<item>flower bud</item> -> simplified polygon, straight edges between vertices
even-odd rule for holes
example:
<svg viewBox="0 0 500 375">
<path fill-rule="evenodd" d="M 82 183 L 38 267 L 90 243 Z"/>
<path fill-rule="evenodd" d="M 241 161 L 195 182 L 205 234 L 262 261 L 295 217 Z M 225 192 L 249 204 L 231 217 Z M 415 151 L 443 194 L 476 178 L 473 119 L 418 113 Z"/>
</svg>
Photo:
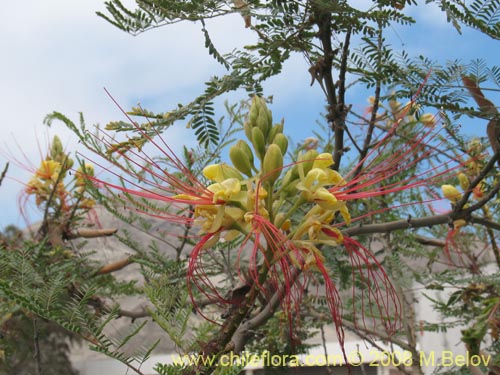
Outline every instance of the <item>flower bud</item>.
<svg viewBox="0 0 500 375">
<path fill-rule="evenodd" d="M 299 158 L 299 161 L 301 161 L 302 169 L 304 173 L 304 175 L 306 174 L 311 170 L 314 163 L 315 159 L 319 154 L 317 150 L 313 149 L 309 150 L 305 153 Z"/>
<path fill-rule="evenodd" d="M 259 112 L 259 107 L 260 101 L 258 96 L 254 96 L 252 99 L 252 103 L 250 108 L 248 117 L 248 121 L 251 127 L 255 127 L 256 125 Z"/>
<path fill-rule="evenodd" d="M 271 144 L 268 148 L 265 154 L 262 166 L 262 170 L 264 181 L 268 182 L 272 184 L 278 179 L 281 173 L 283 166 L 283 156 L 281 150 L 279 146 L 275 144 Z"/>
<path fill-rule="evenodd" d="M 243 128 L 246 136 L 249 141 L 252 142 L 252 126 L 249 121 L 246 121 L 244 124 Z"/>
<path fill-rule="evenodd" d="M 458 174 L 458 178 L 460 186 L 464 191 L 468 190 L 470 181 L 469 182 L 469 178 L 462 172 Z"/>
<path fill-rule="evenodd" d="M 274 138 L 273 143 L 277 144 L 280 148 L 282 152 L 283 155 L 285 155 L 287 151 L 288 143 L 288 138 L 282 133 L 278 133 Z"/>
<path fill-rule="evenodd" d="M 481 142 L 480 139 L 476 138 L 474 138 L 468 143 L 467 148 L 467 152 L 473 156 L 477 155 L 481 152 L 483 147 Z"/>
<path fill-rule="evenodd" d="M 241 140 L 230 148 L 229 153 L 230 158 L 234 166 L 241 172 L 248 176 L 252 176 L 252 163 L 251 163 L 247 153 L 243 149 L 240 142 L 241 142 L 247 147 L 249 146 L 245 142 Z"/>
<path fill-rule="evenodd" d="M 257 126 L 259 127 L 263 134 L 265 139 L 266 139 L 272 124 L 268 119 L 267 109 L 264 106 L 264 110 L 260 110 L 258 115 L 257 122 Z"/>
<path fill-rule="evenodd" d="M 448 199 L 453 203 L 455 203 L 459 201 L 461 197 L 461 193 L 454 186 L 450 185 L 442 185 L 441 188 L 444 196 Z"/>
<path fill-rule="evenodd" d="M 266 107 L 267 118 L 269 126 L 269 130 L 272 126 L 272 119 L 273 121 L 272 115 L 272 111 Z"/>
<path fill-rule="evenodd" d="M 260 128 L 256 127 L 255 126 L 252 130 L 252 143 L 257 155 L 261 161 L 264 157 L 265 151 L 265 144 L 266 144 L 264 136 Z"/>
<path fill-rule="evenodd" d="M 283 132 L 284 125 L 283 122 L 279 124 L 275 124 L 274 127 L 273 125 L 269 132 L 269 139 L 273 140 L 276 136 L 278 134 Z"/>
<path fill-rule="evenodd" d="M 241 140 L 239 140 L 236 144 L 246 155 L 250 162 L 252 168 L 254 168 L 254 156 L 252 151 L 250 147 L 245 141 Z"/>
<path fill-rule="evenodd" d="M 57 135 L 55 136 L 54 136 L 51 147 L 50 156 L 51 154 L 52 159 L 57 160 L 59 156 L 63 153 L 63 147 L 59 137 Z"/>
<path fill-rule="evenodd" d="M 74 164 L 74 163 L 73 159 L 72 159 L 68 157 L 65 161 L 65 165 L 64 166 L 65 170 L 68 170 L 72 168 Z"/>
<path fill-rule="evenodd" d="M 422 124 L 427 127 L 432 127 L 436 124 L 436 120 L 434 115 L 430 113 L 426 113 L 421 116 L 420 117 L 419 119 Z"/>
</svg>

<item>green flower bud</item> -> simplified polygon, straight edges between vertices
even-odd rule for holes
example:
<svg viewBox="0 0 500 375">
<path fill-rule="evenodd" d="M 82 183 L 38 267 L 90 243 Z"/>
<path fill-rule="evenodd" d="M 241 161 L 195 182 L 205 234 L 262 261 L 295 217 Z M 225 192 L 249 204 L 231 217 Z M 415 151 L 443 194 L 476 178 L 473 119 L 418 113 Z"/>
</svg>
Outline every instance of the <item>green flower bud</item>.
<svg viewBox="0 0 500 375">
<path fill-rule="evenodd" d="M 273 127 L 272 126 L 272 111 L 269 109 L 267 109 L 267 121 L 268 119 L 269 128 Z"/>
<path fill-rule="evenodd" d="M 459 183 L 462 189 L 465 191 L 469 189 L 470 182 L 468 176 L 463 173 L 459 173 L 458 176 Z"/>
<path fill-rule="evenodd" d="M 263 160 L 265 152 L 265 139 L 263 134 L 260 128 L 256 127 L 255 126 L 252 130 L 252 143 L 256 152 L 256 153 L 260 160 Z"/>
<path fill-rule="evenodd" d="M 283 155 L 285 155 L 287 151 L 288 143 L 288 138 L 282 133 L 278 133 L 274 138 L 273 143 L 277 144 L 280 148 L 282 152 Z"/>
<path fill-rule="evenodd" d="M 273 140 L 277 134 L 282 133 L 283 133 L 284 124 L 283 122 L 280 124 L 275 124 L 271 129 L 269 133 L 269 139 Z"/>
<path fill-rule="evenodd" d="M 311 170 L 314 162 L 314 160 L 319 154 L 317 150 L 313 149 L 312 149 L 310 150 L 309 150 L 299 158 L 299 161 L 302 161 L 301 165 L 305 175 Z"/>
<path fill-rule="evenodd" d="M 239 140 L 236 144 L 241 148 L 244 153 L 245 153 L 249 160 L 252 168 L 254 168 L 254 156 L 252 151 L 249 145 L 245 141 L 241 140 Z"/>
<path fill-rule="evenodd" d="M 247 153 L 243 149 L 240 142 L 242 142 L 247 148 L 248 146 L 245 142 L 241 140 L 230 148 L 229 153 L 230 158 L 234 166 L 241 172 L 248 176 L 252 176 L 252 164 L 249 159 Z"/>
<path fill-rule="evenodd" d="M 283 165 L 283 156 L 281 150 L 279 146 L 275 144 L 270 144 L 265 154 L 262 166 L 264 181 L 268 182 L 272 184 L 278 179 L 282 171 Z"/>
<path fill-rule="evenodd" d="M 52 159 L 56 160 L 62 153 L 63 155 L 63 147 L 59 137 L 56 135 L 54 137 L 52 142 L 50 156 L 51 154 Z"/>
<path fill-rule="evenodd" d="M 67 158 L 66 161 L 65 168 L 68 170 L 72 168 L 74 164 L 74 163 L 73 159 L 69 158 Z"/>
<path fill-rule="evenodd" d="M 247 138 L 251 143 L 252 141 L 252 126 L 249 121 L 246 121 L 243 126 L 245 134 Z"/>
<path fill-rule="evenodd" d="M 268 121 L 267 109 L 264 108 L 264 110 L 260 110 L 258 116 L 257 121 L 257 125 L 261 130 L 263 134 L 265 139 L 266 139 L 270 129 L 272 123 Z"/>
<path fill-rule="evenodd" d="M 259 112 L 260 99 L 257 95 L 252 98 L 252 103 L 250 109 L 248 117 L 248 120 L 251 126 L 251 127 L 255 127 L 256 125 Z"/>
</svg>

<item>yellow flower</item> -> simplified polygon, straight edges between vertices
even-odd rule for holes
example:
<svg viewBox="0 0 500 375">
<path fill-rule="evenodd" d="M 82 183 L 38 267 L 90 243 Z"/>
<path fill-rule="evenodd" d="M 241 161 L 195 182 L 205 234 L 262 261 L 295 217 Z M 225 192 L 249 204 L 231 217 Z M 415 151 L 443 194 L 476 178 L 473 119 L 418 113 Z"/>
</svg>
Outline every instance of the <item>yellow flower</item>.
<svg viewBox="0 0 500 375">
<path fill-rule="evenodd" d="M 302 269 L 307 270 L 311 269 L 315 269 L 318 262 L 323 263 L 325 259 L 321 251 L 315 246 L 311 242 L 303 241 L 295 241 L 295 246 L 300 249 L 301 261 L 299 261 L 297 255 L 293 252 L 289 252 L 289 258 L 293 264 Z"/>
<path fill-rule="evenodd" d="M 94 174 L 94 168 L 92 164 L 86 163 L 85 164 L 84 168 L 80 167 L 77 170 L 75 175 L 76 177 L 75 185 L 80 187 L 85 186 L 85 176 L 93 176 Z"/>
<path fill-rule="evenodd" d="M 224 215 L 224 207 L 221 205 L 200 205 L 195 207 L 194 215 L 196 219 L 195 218 L 194 224 L 201 227 L 201 233 L 213 233 L 219 230 L 222 224 L 223 219 Z"/>
<path fill-rule="evenodd" d="M 230 178 L 218 183 L 216 183 L 208 186 L 207 189 L 213 193 L 214 193 L 213 198 L 213 203 L 216 203 L 222 201 L 226 202 L 230 200 L 236 196 L 241 191 L 241 187 L 239 179 L 234 178 Z"/>
<path fill-rule="evenodd" d="M 43 160 L 41 163 L 40 167 L 36 170 L 35 175 L 37 177 L 43 180 L 49 180 L 56 181 L 61 171 L 61 165 L 60 163 L 53 160 Z"/>
</svg>

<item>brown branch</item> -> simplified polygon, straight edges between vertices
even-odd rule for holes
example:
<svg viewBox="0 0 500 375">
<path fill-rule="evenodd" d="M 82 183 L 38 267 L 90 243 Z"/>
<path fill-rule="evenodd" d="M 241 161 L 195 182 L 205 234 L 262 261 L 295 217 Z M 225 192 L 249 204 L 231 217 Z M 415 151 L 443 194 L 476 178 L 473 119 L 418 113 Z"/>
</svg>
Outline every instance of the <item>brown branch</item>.
<svg viewBox="0 0 500 375">
<path fill-rule="evenodd" d="M 446 246 L 446 242 L 443 240 L 421 236 L 416 236 L 415 238 L 417 242 L 418 242 L 423 245 L 430 246 L 440 247 L 444 248 Z"/>
<path fill-rule="evenodd" d="M 455 220 L 462 219 L 477 223 L 481 223 L 490 226 L 495 224 L 490 221 L 472 217 L 473 212 L 485 206 L 500 190 L 500 182 L 492 189 L 479 201 L 474 204 L 464 208 L 471 193 L 471 189 L 464 193 L 460 201 L 455 205 L 454 210 L 447 214 L 430 216 L 421 218 L 411 218 L 384 223 L 375 224 L 361 225 L 343 230 L 344 233 L 349 236 L 377 233 L 386 233 L 397 230 L 426 227 L 430 227 L 442 224 L 451 223 Z M 471 183 L 472 188 L 481 182 L 495 165 L 496 161 L 500 159 L 500 152 L 494 154 L 478 176 Z M 494 229 L 500 229 L 499 227 Z"/>
<path fill-rule="evenodd" d="M 330 106 L 333 110 L 333 119 L 335 138 L 335 148 L 333 157 L 334 163 L 333 167 L 336 171 L 340 168 L 340 164 L 344 151 L 344 131 L 346 127 L 345 118 L 346 118 L 348 109 L 345 103 L 345 84 L 347 68 L 347 62 L 349 51 L 351 32 L 350 28 L 346 33 L 340 65 L 339 80 L 338 101 L 333 108 L 331 103 Z"/>
<path fill-rule="evenodd" d="M 475 224 L 479 224 L 485 226 L 485 227 L 500 231 L 500 223 L 494 222 L 486 218 L 472 216 L 470 220 L 471 223 Z"/>
<path fill-rule="evenodd" d="M 113 228 L 103 229 L 95 229 L 81 228 L 67 234 L 67 239 L 84 238 L 94 238 L 111 236 L 117 232 L 117 229 Z"/>
<path fill-rule="evenodd" d="M 9 167 L 9 163 L 7 162 L 0 176 L 0 187 L 5 177 Z"/>
<path fill-rule="evenodd" d="M 452 213 L 448 215 L 437 215 L 413 219 L 411 218 L 384 223 L 363 225 L 349 228 L 343 230 L 343 233 L 349 236 L 370 234 L 377 233 L 385 233 L 397 230 L 406 229 L 426 227 L 431 227 L 435 225 L 450 223 L 453 219 Z M 456 218 L 462 218 L 461 216 Z"/>
<path fill-rule="evenodd" d="M 275 310 L 280 303 L 283 296 L 286 292 L 285 290 L 286 286 L 284 282 L 279 290 L 275 292 L 266 305 L 259 313 L 252 318 L 246 321 L 237 328 L 232 338 L 230 345 L 237 354 L 242 351 L 245 345 L 250 338 L 250 334 L 258 327 L 262 325 L 273 316 Z M 301 272 L 298 268 L 294 268 L 291 273 L 290 278 L 290 283 L 293 284 Z"/>
<path fill-rule="evenodd" d="M 371 116 L 368 125 L 368 130 L 365 137 L 364 141 L 363 148 L 360 153 L 359 158 L 359 162 L 357 167 L 353 175 L 355 179 L 361 172 L 372 141 L 373 134 L 377 120 L 377 116 L 379 108 L 381 91 L 381 82 L 380 78 L 377 78 L 375 90 L 374 102 L 372 107 Z M 380 66 L 381 62 L 381 52 L 383 40 L 382 36 L 382 27 L 379 21 L 378 28 L 379 26 L 377 39 L 378 43 L 377 45 L 379 53 L 377 61 Z"/>
</svg>

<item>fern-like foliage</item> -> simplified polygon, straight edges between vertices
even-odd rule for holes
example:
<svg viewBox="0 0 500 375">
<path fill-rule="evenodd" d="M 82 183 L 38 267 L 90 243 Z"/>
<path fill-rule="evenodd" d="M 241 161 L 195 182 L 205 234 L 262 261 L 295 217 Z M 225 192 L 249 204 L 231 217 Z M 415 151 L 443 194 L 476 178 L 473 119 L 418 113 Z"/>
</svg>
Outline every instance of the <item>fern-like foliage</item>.
<svg viewBox="0 0 500 375">
<path fill-rule="evenodd" d="M 500 1 L 496 0 L 474 0 L 468 5 L 463 1 L 439 1 L 439 4 L 442 10 L 446 13 L 449 22 L 453 24 L 457 31 L 461 32 L 461 23 L 473 28 L 477 29 L 487 35 L 495 39 L 500 39 Z"/>
<path fill-rule="evenodd" d="M 23 310 L 55 323 L 92 344 L 92 348 L 120 361 L 140 374 L 138 366 L 148 359 L 157 342 L 147 348 L 140 348 L 132 355 L 124 350 L 124 346 L 139 333 L 145 322 L 132 325 L 128 334 L 118 340 L 108 336 L 105 330 L 110 323 L 119 316 L 119 306 L 110 309 L 102 303 L 99 296 L 106 295 L 110 279 L 95 277 L 89 262 L 84 258 L 68 256 L 54 249 L 47 248 L 44 243 L 33 243 L 27 242 L 22 250 L 0 249 L 0 300 L 13 303 Z"/>
<path fill-rule="evenodd" d="M 189 296 L 186 290 L 178 287 L 177 283 L 173 283 L 170 278 L 160 276 L 151 280 L 149 284 L 145 289 L 146 294 L 155 307 L 152 313 L 153 318 L 159 325 L 169 336 L 180 350 L 186 352 L 191 344 L 186 335 L 188 328 L 188 324 L 192 311 L 192 307 L 188 300 Z"/>
</svg>

